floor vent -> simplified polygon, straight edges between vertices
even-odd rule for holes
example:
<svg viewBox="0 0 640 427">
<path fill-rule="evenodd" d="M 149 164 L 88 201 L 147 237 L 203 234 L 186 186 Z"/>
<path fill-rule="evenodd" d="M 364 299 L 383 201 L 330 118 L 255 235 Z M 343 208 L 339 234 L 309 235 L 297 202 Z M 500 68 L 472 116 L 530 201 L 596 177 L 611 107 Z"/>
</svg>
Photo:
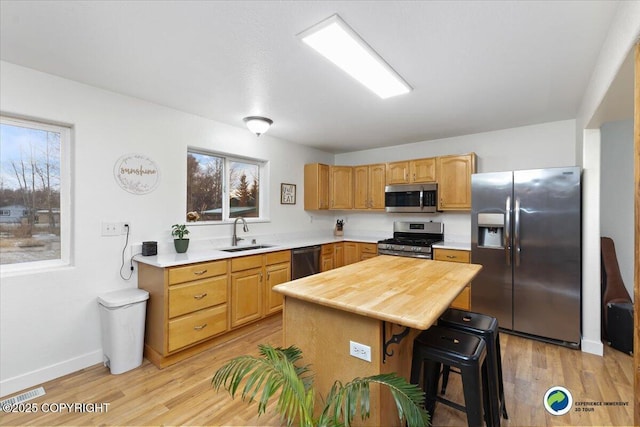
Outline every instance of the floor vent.
<svg viewBox="0 0 640 427">
<path fill-rule="evenodd" d="M 43 387 L 39 387 L 39 388 L 31 390 L 16 396 L 7 399 L 0 402 L 0 407 L 5 407 L 5 405 L 10 405 L 8 406 L 19 404 L 33 399 L 41 396 L 45 395 L 45 391 Z"/>
</svg>

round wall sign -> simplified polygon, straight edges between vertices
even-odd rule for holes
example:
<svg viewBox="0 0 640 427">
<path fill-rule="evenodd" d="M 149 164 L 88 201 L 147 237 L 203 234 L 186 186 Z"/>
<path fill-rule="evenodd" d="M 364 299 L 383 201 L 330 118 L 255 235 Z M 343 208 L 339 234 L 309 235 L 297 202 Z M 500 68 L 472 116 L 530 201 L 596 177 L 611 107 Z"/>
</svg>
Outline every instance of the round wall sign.
<svg viewBox="0 0 640 427">
<path fill-rule="evenodd" d="M 121 157 L 116 163 L 114 167 L 114 176 L 119 185 L 125 190 L 134 194 L 146 194 L 152 192 L 158 186 L 160 175 L 159 170 L 154 161 L 144 155 L 136 154 L 129 154 Z"/>
</svg>

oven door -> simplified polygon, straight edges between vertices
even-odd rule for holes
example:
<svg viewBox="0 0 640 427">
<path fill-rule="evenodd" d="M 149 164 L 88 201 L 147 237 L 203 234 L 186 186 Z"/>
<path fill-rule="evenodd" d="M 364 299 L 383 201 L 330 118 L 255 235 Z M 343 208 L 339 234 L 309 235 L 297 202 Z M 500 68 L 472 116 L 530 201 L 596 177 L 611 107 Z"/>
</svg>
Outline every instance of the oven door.
<svg viewBox="0 0 640 427">
<path fill-rule="evenodd" d="M 385 187 L 385 210 L 388 212 L 427 213 L 432 213 L 437 212 L 437 184 L 409 184 L 407 185 L 394 185 Z"/>
</svg>

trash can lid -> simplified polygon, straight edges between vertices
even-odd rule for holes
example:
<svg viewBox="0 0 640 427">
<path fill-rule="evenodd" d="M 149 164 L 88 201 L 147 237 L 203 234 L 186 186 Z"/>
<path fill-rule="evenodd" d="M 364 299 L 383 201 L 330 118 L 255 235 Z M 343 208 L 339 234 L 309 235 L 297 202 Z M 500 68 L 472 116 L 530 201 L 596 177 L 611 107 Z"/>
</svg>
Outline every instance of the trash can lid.
<svg viewBox="0 0 640 427">
<path fill-rule="evenodd" d="M 102 295 L 98 297 L 98 303 L 104 306 L 112 308 L 145 301 L 149 298 L 149 294 L 146 290 L 135 288 L 121 290 L 110 292 Z"/>
</svg>

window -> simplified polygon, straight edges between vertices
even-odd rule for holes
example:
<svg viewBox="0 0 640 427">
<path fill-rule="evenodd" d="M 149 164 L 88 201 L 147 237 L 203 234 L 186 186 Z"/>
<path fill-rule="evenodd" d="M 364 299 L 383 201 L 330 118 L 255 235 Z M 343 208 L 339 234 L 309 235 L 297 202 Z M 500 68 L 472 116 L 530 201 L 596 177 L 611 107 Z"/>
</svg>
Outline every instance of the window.
<svg viewBox="0 0 640 427">
<path fill-rule="evenodd" d="M 266 215 L 260 201 L 265 197 L 261 192 L 261 177 L 265 176 L 266 163 L 258 160 L 234 158 L 222 155 L 189 149 L 187 159 L 187 221 L 224 221 L 239 217 L 252 218 L 262 218 Z"/>
<path fill-rule="evenodd" d="M 5 267 L 11 265 L 23 265 L 32 268 L 36 262 L 43 266 L 69 263 L 69 235 L 70 177 L 68 157 L 70 141 L 70 129 L 66 127 L 1 116 L 0 121 L 0 150 L 2 154 L 0 166 L 0 263 L 5 271 Z"/>
</svg>

